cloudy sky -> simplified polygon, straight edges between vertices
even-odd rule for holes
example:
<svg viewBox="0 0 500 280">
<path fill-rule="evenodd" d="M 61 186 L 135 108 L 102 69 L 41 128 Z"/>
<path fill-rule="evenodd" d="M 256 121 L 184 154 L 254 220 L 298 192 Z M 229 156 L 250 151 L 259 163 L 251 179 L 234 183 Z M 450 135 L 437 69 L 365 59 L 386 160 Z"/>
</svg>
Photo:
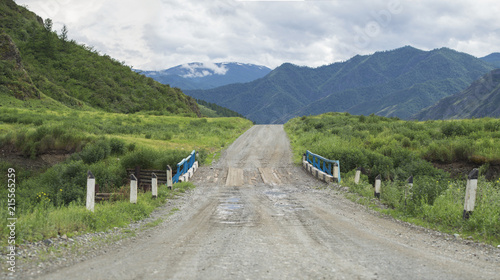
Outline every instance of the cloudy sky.
<svg viewBox="0 0 500 280">
<path fill-rule="evenodd" d="M 79 43 L 92 46 L 103 54 L 107 54 L 135 68 L 145 70 L 159 70 L 190 62 L 237 62 L 258 64 L 274 68 L 285 62 L 314 67 L 345 60 L 357 54 L 368 54 L 378 51 L 395 49 L 407 45 L 426 50 L 447 47 L 481 57 L 494 52 L 500 52 L 500 5 L 498 0 L 420 0 L 416 1 L 392 0 L 307 0 L 283 1 L 250 0 L 244 1 L 230 0 L 15 0 L 17 4 L 26 6 L 43 18 L 51 18 L 54 22 L 54 29 L 59 32 L 64 23 L 69 29 L 69 37 Z"/>
</svg>

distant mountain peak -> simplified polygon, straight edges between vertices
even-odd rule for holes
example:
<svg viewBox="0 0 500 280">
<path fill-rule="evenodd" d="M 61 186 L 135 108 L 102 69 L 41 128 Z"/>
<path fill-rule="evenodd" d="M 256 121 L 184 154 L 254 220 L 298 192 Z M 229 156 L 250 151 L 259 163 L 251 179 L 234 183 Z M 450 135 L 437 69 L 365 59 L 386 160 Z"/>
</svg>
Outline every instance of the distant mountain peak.
<svg viewBox="0 0 500 280">
<path fill-rule="evenodd" d="M 180 67 L 186 70 L 187 74 L 179 75 L 184 78 L 199 78 L 208 76 L 213 75 L 224 75 L 227 73 L 228 69 L 224 63 L 199 62 L 190 63 L 181 65 Z"/>
<path fill-rule="evenodd" d="M 482 60 L 496 67 L 496 68 L 500 68 L 500 53 L 498 52 L 494 52 L 484 57 L 480 58 Z"/>
<path fill-rule="evenodd" d="M 271 71 L 268 67 L 260 65 L 248 64 L 237 62 L 222 62 L 218 63 L 210 62 L 193 62 L 180 65 L 167 69 L 159 71 L 147 71 L 135 70 L 162 83 L 181 88 L 183 90 L 204 89 L 208 89 L 235 83 L 243 83 L 252 81 L 263 77 Z"/>
</svg>

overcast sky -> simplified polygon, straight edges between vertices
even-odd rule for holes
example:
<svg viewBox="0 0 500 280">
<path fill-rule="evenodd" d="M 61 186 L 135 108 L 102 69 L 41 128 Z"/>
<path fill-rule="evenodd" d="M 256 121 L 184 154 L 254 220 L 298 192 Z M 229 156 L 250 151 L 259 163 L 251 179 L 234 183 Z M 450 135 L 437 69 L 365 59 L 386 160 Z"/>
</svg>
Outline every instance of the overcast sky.
<svg viewBox="0 0 500 280">
<path fill-rule="evenodd" d="M 425 50 L 447 47 L 481 57 L 494 52 L 500 52 L 500 2 L 496 0 L 420 0 L 416 1 L 392 0 L 319 0 L 294 1 L 179 0 L 15 0 L 18 5 L 25 5 L 44 19 L 51 18 L 54 22 L 54 28 L 58 33 L 64 24 L 68 27 L 69 37 L 79 43 L 92 46 L 102 54 L 106 54 L 135 68 L 145 70 L 159 70 L 191 62 L 237 62 L 258 64 L 274 68 L 285 62 L 314 67 L 346 60 L 357 54 L 370 54 L 377 51 L 389 50 L 408 45 Z"/>
</svg>

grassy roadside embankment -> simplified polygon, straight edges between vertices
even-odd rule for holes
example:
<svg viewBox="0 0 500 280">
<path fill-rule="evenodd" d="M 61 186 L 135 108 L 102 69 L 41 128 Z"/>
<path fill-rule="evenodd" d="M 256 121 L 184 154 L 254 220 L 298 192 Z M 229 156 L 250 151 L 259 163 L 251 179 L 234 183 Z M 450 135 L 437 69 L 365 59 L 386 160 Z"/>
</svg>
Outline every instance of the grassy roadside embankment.
<svg viewBox="0 0 500 280">
<path fill-rule="evenodd" d="M 199 151 L 201 164 L 211 162 L 215 154 L 232 142 L 252 125 L 250 121 L 239 118 L 202 118 L 167 116 L 144 112 L 133 114 L 107 113 L 100 111 L 52 110 L 44 108 L 7 108 L 3 105 L 0 111 L 0 146 L 2 150 L 0 192 L 0 197 L 8 198 L 7 171 L 10 167 L 15 170 L 16 180 L 15 191 L 16 243 L 41 240 L 65 234 L 69 236 L 95 231 L 101 231 L 144 218 L 167 199 L 171 198 L 174 192 L 160 188 L 158 200 L 151 199 L 151 193 L 140 194 L 137 205 L 128 203 L 128 190 L 126 168 L 132 168 L 138 165 L 142 168 L 165 169 L 167 164 L 175 168 L 177 162 L 188 155 L 193 149 Z M 97 204 L 94 213 L 85 210 L 86 176 L 88 170 L 92 171 L 95 176 L 101 192 L 112 192 L 121 193 L 122 200 Z M 7 199 L 1 199 L 0 204 L 1 244 L 6 244 L 9 232 L 6 223 L 9 216 Z M 47 164 L 41 159 L 54 159 L 58 161 L 56 165 Z M 184 189 L 188 186 L 179 185 Z"/>
<path fill-rule="evenodd" d="M 307 150 L 330 159 L 340 160 L 342 176 L 342 186 L 350 187 L 348 197 L 401 220 L 453 234 L 457 233 L 465 237 L 471 236 L 477 240 L 496 245 L 500 244 L 500 179 L 498 171 L 500 160 L 500 120 L 487 118 L 470 120 L 437 121 L 415 122 L 375 116 L 352 116 L 347 113 L 329 113 L 323 115 L 291 119 L 284 127 L 291 140 L 296 163 L 301 160 L 301 155 Z M 475 210 L 469 220 L 462 219 L 466 183 L 465 178 L 467 173 L 450 175 L 449 173 L 435 167 L 433 163 L 440 166 L 453 166 L 458 163 L 479 168 L 480 174 Z M 379 173 L 383 177 L 381 200 L 388 208 L 382 209 L 371 202 L 373 198 L 373 180 Z M 406 180 L 410 175 L 414 175 L 414 185 L 409 198 L 405 199 Z M 362 167 L 365 171 L 360 184 L 354 184 L 354 175 L 356 167 Z"/>
</svg>

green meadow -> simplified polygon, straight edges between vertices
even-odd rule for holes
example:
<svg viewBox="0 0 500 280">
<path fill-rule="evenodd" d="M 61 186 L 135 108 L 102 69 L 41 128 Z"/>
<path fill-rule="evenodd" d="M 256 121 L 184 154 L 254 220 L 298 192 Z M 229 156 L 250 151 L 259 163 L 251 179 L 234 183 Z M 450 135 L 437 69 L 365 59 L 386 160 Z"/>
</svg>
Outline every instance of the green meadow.
<svg viewBox="0 0 500 280">
<path fill-rule="evenodd" d="M 111 113 L 94 110 L 82 111 L 41 106 L 39 101 L 12 108 L 7 103 L 0 107 L 0 144 L 4 160 L 0 160 L 2 175 L 0 196 L 7 197 L 7 168 L 14 168 L 16 176 L 16 215 L 19 227 L 18 240 L 36 241 L 64 234 L 72 234 L 105 229 L 126 224 L 131 221 L 144 218 L 162 201 L 171 197 L 163 185 L 159 200 L 152 200 L 150 194 L 140 194 L 138 205 L 131 205 L 123 194 L 118 201 L 99 203 L 94 214 L 85 210 L 86 183 L 87 171 L 91 171 L 95 176 L 101 192 L 128 193 L 126 169 L 138 166 L 145 169 L 166 169 L 167 164 L 176 169 L 176 164 L 195 150 L 199 153 L 198 161 L 202 164 L 209 163 L 220 154 L 221 150 L 253 125 L 250 121 L 240 118 L 200 118 L 164 115 L 158 112 L 143 112 L 132 114 Z M 2 238 L 8 236 L 6 225 L 8 215 L 6 199 L 0 201 L 0 209 Z M 49 164 L 41 164 L 42 159 L 55 158 L 57 162 Z M 116 213 L 129 213 L 121 216 Z"/>
<path fill-rule="evenodd" d="M 376 116 L 353 116 L 347 113 L 328 113 L 323 115 L 297 118 L 290 120 L 284 127 L 290 137 L 296 163 L 300 161 L 303 153 L 307 150 L 333 160 L 340 160 L 342 179 L 341 185 L 349 187 L 352 199 L 376 208 L 373 188 L 374 178 L 379 174 L 383 177 L 381 201 L 385 206 L 378 210 L 399 219 L 450 233 L 457 233 L 466 238 L 470 236 L 476 239 L 495 244 L 500 244 L 500 120 L 488 118 L 478 119 L 416 122 Z M 466 184 L 466 176 L 473 168 L 479 168 L 480 175 L 475 210 L 469 220 L 462 219 Z M 359 166 L 364 170 L 360 184 L 354 184 L 354 173 Z M 410 176 L 414 176 L 414 185 L 405 197 L 406 180 Z M 465 166 L 465 170 L 457 170 L 456 166 Z"/>
</svg>

